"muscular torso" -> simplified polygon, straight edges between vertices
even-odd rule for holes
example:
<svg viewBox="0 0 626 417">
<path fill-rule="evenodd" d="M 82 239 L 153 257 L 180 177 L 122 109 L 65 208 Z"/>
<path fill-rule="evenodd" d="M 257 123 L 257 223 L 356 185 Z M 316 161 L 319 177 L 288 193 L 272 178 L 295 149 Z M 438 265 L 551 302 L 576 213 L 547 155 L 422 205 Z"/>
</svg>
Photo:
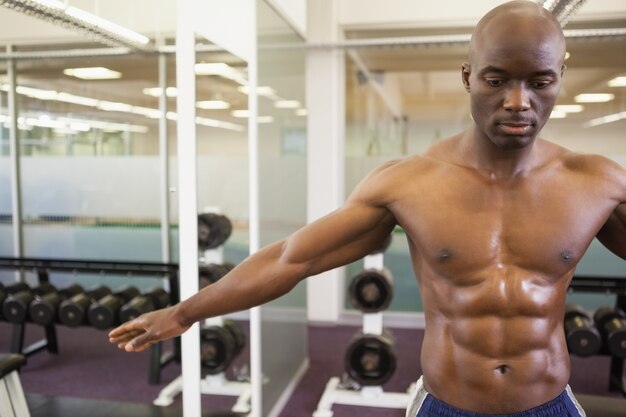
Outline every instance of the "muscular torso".
<svg viewBox="0 0 626 417">
<path fill-rule="evenodd" d="M 566 291 L 577 263 L 596 234 L 619 203 L 618 188 L 601 176 L 590 175 L 583 164 L 568 160 L 555 148 L 550 148 L 554 154 L 532 169 L 512 179 L 498 180 L 484 172 L 433 156 L 406 161 L 401 169 L 402 185 L 394 189 L 394 202 L 388 207 L 407 234 L 414 268 L 420 285 L 425 311 L 426 329 L 421 362 L 427 390 L 436 397 L 459 408 L 491 414 L 510 413 L 528 409 L 554 399 L 565 388 L 569 377 L 569 359 L 562 326 Z"/>
</svg>

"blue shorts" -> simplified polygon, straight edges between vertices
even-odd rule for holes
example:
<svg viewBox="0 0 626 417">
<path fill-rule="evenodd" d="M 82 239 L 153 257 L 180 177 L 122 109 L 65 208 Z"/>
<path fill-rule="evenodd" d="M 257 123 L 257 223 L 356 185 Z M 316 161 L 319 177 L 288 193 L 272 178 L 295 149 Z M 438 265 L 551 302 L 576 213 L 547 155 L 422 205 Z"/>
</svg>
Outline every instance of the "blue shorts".
<svg viewBox="0 0 626 417">
<path fill-rule="evenodd" d="M 407 409 L 406 417 L 492 417 L 497 416 L 492 414 L 483 414 L 462 410 L 447 404 L 437 399 L 431 395 L 425 390 L 422 377 L 417 382 L 411 403 Z M 497 417 L 586 417 L 585 412 L 575 398 L 569 386 L 560 395 L 550 402 L 526 411 L 510 414 L 498 414 Z"/>
</svg>

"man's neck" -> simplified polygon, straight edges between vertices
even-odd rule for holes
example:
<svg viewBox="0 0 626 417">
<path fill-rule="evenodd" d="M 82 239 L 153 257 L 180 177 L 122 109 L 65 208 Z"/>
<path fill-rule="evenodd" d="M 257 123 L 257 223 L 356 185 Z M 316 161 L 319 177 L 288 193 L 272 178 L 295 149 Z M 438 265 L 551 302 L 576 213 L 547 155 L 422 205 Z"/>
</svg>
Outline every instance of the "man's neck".
<svg viewBox="0 0 626 417">
<path fill-rule="evenodd" d="M 498 147 L 486 137 L 473 129 L 469 129 L 462 135 L 461 140 L 460 153 L 465 164 L 483 173 L 491 180 L 505 180 L 512 179 L 529 170 L 535 165 L 535 143 L 533 142 L 524 147 L 512 149 L 503 149 Z"/>
</svg>

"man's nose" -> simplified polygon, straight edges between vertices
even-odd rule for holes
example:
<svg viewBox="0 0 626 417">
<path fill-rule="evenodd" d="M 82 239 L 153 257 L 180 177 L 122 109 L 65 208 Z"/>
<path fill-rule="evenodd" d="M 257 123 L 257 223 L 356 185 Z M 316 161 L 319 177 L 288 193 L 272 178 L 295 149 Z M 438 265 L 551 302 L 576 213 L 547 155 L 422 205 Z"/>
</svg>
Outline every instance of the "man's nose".
<svg viewBox="0 0 626 417">
<path fill-rule="evenodd" d="M 517 111 L 517 112 L 527 110 L 530 108 L 529 96 L 525 86 L 520 83 L 516 83 L 507 90 L 504 102 L 504 107 L 506 110 Z"/>
</svg>

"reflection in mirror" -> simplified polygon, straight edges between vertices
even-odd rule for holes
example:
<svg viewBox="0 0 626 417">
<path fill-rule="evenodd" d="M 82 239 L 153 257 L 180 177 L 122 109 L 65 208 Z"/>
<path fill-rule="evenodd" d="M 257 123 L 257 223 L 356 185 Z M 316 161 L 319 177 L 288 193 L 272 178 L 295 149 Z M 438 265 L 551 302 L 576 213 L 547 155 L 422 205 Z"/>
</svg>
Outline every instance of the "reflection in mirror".
<svg viewBox="0 0 626 417">
<path fill-rule="evenodd" d="M 263 245 L 282 239 L 306 224 L 306 116 L 304 87 L 305 83 L 305 44 L 292 28 L 264 1 L 258 1 L 258 125 L 260 164 L 260 189 L 261 239 Z M 291 385 L 295 383 L 306 365 L 307 350 L 306 303 L 306 283 L 302 282 L 288 294 L 262 307 L 262 370 L 268 381 L 263 387 L 263 415 L 271 415 Z"/>
</svg>

